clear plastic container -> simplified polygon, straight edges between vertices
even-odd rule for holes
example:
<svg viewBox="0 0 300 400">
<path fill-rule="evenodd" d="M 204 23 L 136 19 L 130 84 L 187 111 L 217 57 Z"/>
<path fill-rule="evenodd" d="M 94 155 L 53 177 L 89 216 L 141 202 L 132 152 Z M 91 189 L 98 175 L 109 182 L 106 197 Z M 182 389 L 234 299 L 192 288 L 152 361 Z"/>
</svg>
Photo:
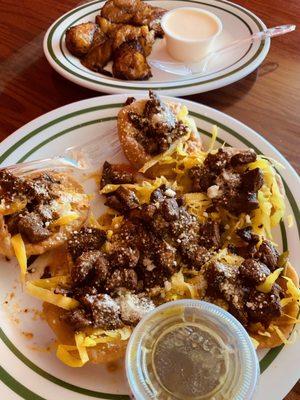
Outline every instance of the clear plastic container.
<svg viewBox="0 0 300 400">
<path fill-rule="evenodd" d="M 252 398 L 258 381 L 259 373 L 259 365 L 256 353 L 248 334 L 241 324 L 230 314 L 221 308 L 206 302 L 195 300 L 180 300 L 161 305 L 143 319 L 134 330 L 127 348 L 126 359 L 126 372 L 130 387 L 136 400 L 176 400 L 209 400 L 248 400 Z"/>
</svg>

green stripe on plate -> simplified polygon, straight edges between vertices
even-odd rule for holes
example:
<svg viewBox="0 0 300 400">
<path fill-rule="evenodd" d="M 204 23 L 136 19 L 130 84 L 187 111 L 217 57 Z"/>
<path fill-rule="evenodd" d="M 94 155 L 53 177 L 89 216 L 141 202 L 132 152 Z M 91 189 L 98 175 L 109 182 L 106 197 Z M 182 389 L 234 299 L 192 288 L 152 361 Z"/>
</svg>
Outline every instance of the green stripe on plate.
<svg viewBox="0 0 300 400">
<path fill-rule="evenodd" d="M 16 380 L 0 366 L 0 378 L 2 382 L 17 394 L 26 400 L 46 400 L 46 399 L 36 394 L 21 384 Z M 3 400 L 5 400 L 4 397 Z"/>
<path fill-rule="evenodd" d="M 72 60 L 68 58 L 64 51 L 63 46 L 63 41 L 65 33 L 69 28 L 77 23 L 77 22 L 99 10 L 98 7 L 97 9 L 90 11 L 86 14 L 82 15 L 70 23 L 66 28 L 62 34 L 59 41 L 59 47 L 62 54 L 66 61 L 79 70 L 85 73 L 87 73 L 91 76 L 97 77 L 101 76 L 101 73 L 96 73 L 91 71 L 86 68 L 82 68 L 78 65 L 75 64 Z M 209 6 L 226 12 L 234 16 L 242 22 L 246 26 L 249 31 L 250 35 L 252 35 L 253 31 L 247 22 L 245 21 L 238 15 L 233 12 L 218 6 L 208 3 L 198 1 L 186 0 L 193 3 L 198 4 Z M 242 56 L 232 64 L 225 67 L 211 74 L 212 75 L 218 73 L 218 74 L 227 69 L 240 62 L 249 52 L 253 46 L 253 43 L 251 43 L 248 48 Z M 185 81 L 195 80 L 198 77 L 196 76 L 190 78 L 186 77 Z M 167 81 L 160 81 L 160 84 L 165 84 L 170 83 Z M 94 80 L 95 83 L 99 84 L 99 80 Z M 207 80 L 202 82 L 202 84 L 208 82 Z M 172 0 L 175 1 L 183 1 L 181 0 Z M 222 79 L 221 75 L 218 79 Z"/>
<path fill-rule="evenodd" d="M 129 396 L 125 395 L 117 395 L 106 393 L 97 392 L 67 383 L 48 373 L 33 363 L 24 355 L 19 351 L 0 328 L 0 338 L 19 360 L 32 370 L 49 381 L 74 392 L 97 398 L 116 400 L 129 400 Z M 107 105 L 91 107 L 68 114 L 53 120 L 32 131 L 9 148 L 0 158 L 0 164 L 12 153 L 28 140 L 37 135 L 44 130 L 64 120 L 83 114 L 104 109 L 112 109 L 121 107 L 123 103 L 116 103 Z M 105 117 L 107 118 L 98 119 L 79 124 L 55 134 L 49 138 L 38 144 L 21 158 L 19 162 L 23 161 L 43 146 L 59 137 L 83 126 L 114 120 L 117 117 Z M 0 374 L 0 378 L 4 383 L 18 394 L 25 388 L 26 393 L 22 392 L 25 399 L 38 400 L 43 399 L 36 395 L 19 383 L 4 370 Z M 257 153 L 261 154 L 260 150 L 238 133 L 225 125 L 217 122 L 217 121 L 195 112 L 189 113 L 197 118 L 218 126 L 242 142 L 246 145 L 255 149 Z M 284 346 L 283 345 L 271 350 L 270 350 L 260 362 L 261 374 L 272 363 Z M 286 183 L 284 181 L 288 200 L 293 210 L 297 223 L 299 218 L 299 210 L 291 192 Z M 284 223 L 281 221 L 280 225 L 281 231 L 283 249 L 286 250 L 288 245 Z M 199 130 L 206 135 L 211 136 L 210 132 L 200 129 Z M 299 234 L 300 232 L 299 223 L 297 225 Z M 223 142 L 219 139 L 219 143 Z"/>
<path fill-rule="evenodd" d="M 47 49 L 52 59 L 58 66 L 72 75 L 83 80 L 99 85 L 110 87 L 132 90 L 140 90 L 144 87 L 136 86 L 120 85 L 113 83 L 100 82 L 97 80 L 83 76 L 64 65 L 56 56 L 52 46 L 52 40 L 56 30 L 64 20 L 81 10 L 92 5 L 101 3 L 104 1 L 95 1 L 73 10 L 60 18 L 54 25 L 48 34 L 47 43 Z M 232 71 L 219 77 L 217 77 L 204 81 L 187 84 L 170 86 L 147 86 L 146 90 L 150 89 L 161 90 L 166 90 L 183 88 L 206 84 L 212 82 L 229 77 L 250 65 L 260 54 L 266 45 L 267 44 L 262 42 L 254 55 L 246 63 Z M 228 5 L 239 10 L 248 16 L 257 26 L 259 31 L 263 30 L 263 27 L 257 17 L 251 14 L 245 9 L 233 3 L 221 0 L 217 0 L 219 3 Z M 218 8 L 230 13 L 241 19 L 241 18 L 232 12 L 221 7 L 195 0 L 184 0 L 185 2 L 197 4 L 203 4 Z M 172 0 L 175 1 L 183 1 L 181 0 Z M 248 25 L 244 20 L 243 22 Z M 250 27 L 247 28 L 251 31 Z"/>
</svg>

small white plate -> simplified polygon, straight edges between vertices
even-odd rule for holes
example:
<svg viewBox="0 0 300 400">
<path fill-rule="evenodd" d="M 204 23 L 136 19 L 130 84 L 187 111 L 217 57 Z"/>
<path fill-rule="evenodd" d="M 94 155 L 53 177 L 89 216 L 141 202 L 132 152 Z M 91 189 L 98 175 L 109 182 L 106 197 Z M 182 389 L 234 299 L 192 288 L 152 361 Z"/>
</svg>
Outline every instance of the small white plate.
<svg viewBox="0 0 300 400">
<path fill-rule="evenodd" d="M 109 93 L 124 93 L 145 91 L 149 89 L 158 90 L 165 95 L 181 96 L 208 91 L 219 88 L 239 80 L 249 74 L 259 66 L 267 55 L 270 45 L 270 38 L 261 43 L 244 45 L 219 57 L 215 57 L 209 65 L 207 72 L 212 71 L 209 75 L 200 77 L 196 75 L 188 76 L 180 76 L 168 73 L 152 67 L 153 77 L 147 81 L 124 81 L 91 71 L 86 68 L 81 64 L 79 59 L 70 54 L 65 45 L 65 33 L 68 28 L 80 23 L 94 20 L 104 2 L 97 0 L 75 8 L 58 19 L 48 30 L 44 39 L 44 52 L 49 62 L 56 71 L 66 78 L 77 84 L 93 90 Z M 223 0 L 155 0 L 148 3 L 167 9 L 186 6 L 198 7 L 213 12 L 222 20 L 223 30 L 214 47 L 219 48 L 235 40 L 243 38 L 266 28 L 263 22 L 254 14 L 239 5 Z M 171 60 L 166 51 L 164 40 L 158 39 L 149 58 L 161 60 Z"/>
<path fill-rule="evenodd" d="M 40 348 L 45 349 L 55 337 L 46 322 L 37 317 L 35 310 L 41 308 L 41 303 L 22 292 L 19 280 L 19 270 L 15 261 L 7 262 L 4 258 L 0 258 L 0 398 L 5 400 L 22 398 L 28 400 L 89 400 L 93 398 L 119 400 L 129 400 L 128 391 L 122 364 L 116 372 L 108 372 L 104 366 L 88 365 L 78 369 L 73 369 L 64 365 L 56 358 L 54 348 L 48 352 L 36 350 Z M 0 166 L 61 154 L 68 147 L 83 144 L 96 137 L 103 146 L 103 153 L 99 160 L 99 167 L 105 160 L 112 161 L 112 150 L 104 133 L 110 132 L 113 140 L 116 136 L 116 116 L 127 95 L 116 95 L 89 99 L 65 106 L 40 117 L 21 128 L 0 144 Z M 286 192 L 286 216 L 292 214 L 295 222 L 294 227 L 288 228 L 286 218 L 274 232 L 274 239 L 279 245 L 279 251 L 289 249 L 291 261 L 300 275 L 300 250 L 299 246 L 300 218 L 296 200 L 300 198 L 299 178 L 286 159 L 270 144 L 258 134 L 240 122 L 214 109 L 193 102 L 179 100 L 188 107 L 206 144 L 209 140 L 212 124 L 219 125 L 218 144 L 224 143 L 241 148 L 253 148 L 258 153 L 264 154 L 277 160 L 286 168 L 281 170 Z M 261 371 L 260 385 L 254 400 L 281 400 L 300 377 L 299 366 L 300 339 L 295 344 L 279 347 L 259 354 Z M 97 211 L 103 206 L 103 199 L 97 198 Z M 115 161 L 122 161 L 125 157 L 121 155 Z"/>
</svg>

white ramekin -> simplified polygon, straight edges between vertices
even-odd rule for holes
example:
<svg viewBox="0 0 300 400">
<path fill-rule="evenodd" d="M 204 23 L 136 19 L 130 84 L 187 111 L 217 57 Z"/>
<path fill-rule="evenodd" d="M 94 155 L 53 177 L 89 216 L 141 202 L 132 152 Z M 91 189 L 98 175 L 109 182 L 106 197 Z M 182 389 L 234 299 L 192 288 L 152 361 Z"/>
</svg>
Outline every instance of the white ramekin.
<svg viewBox="0 0 300 400">
<path fill-rule="evenodd" d="M 171 57 L 176 60 L 183 61 L 191 61 L 195 62 L 199 60 L 204 57 L 209 51 L 215 39 L 219 36 L 222 31 L 223 26 L 221 21 L 219 17 L 212 13 L 208 11 L 199 8 L 193 7 L 181 7 L 170 10 L 162 17 L 161 24 L 163 31 L 164 29 L 167 50 Z M 180 13 L 182 10 L 192 10 L 204 14 L 210 18 L 216 23 L 218 28 L 214 34 L 206 38 L 202 39 L 185 39 L 178 36 L 173 32 L 170 32 L 167 27 L 167 21 L 170 16 L 174 13 Z"/>
</svg>

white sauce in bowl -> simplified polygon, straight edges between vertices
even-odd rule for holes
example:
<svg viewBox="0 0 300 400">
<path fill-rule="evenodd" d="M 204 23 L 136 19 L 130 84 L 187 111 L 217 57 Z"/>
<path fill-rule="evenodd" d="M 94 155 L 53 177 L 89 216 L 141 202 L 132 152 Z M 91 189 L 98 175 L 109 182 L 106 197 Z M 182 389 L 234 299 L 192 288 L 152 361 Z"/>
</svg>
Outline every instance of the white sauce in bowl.
<svg viewBox="0 0 300 400">
<path fill-rule="evenodd" d="M 206 10 L 200 8 L 190 7 L 180 7 L 169 11 L 162 17 L 161 24 L 165 34 L 166 47 L 169 54 L 176 60 L 188 62 L 200 60 L 202 58 L 208 53 L 215 40 L 220 34 L 222 31 L 222 22 L 216 15 Z"/>
<path fill-rule="evenodd" d="M 193 40 L 206 39 L 212 36 L 218 32 L 219 27 L 215 19 L 211 17 L 208 13 L 205 13 L 201 10 L 193 9 L 179 9 L 174 12 L 170 13 L 169 17 L 165 23 L 165 28 L 169 34 L 172 34 L 183 39 Z"/>
</svg>

